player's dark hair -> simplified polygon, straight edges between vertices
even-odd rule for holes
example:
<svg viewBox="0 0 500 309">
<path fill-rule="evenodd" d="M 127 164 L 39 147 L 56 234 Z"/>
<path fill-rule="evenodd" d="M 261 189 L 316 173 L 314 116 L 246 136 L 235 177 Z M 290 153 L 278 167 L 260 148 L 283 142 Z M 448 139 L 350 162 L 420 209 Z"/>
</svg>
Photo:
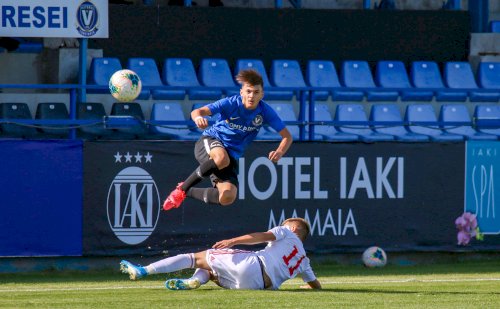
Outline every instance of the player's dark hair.
<svg viewBox="0 0 500 309">
<path fill-rule="evenodd" d="M 300 232 L 302 241 L 304 241 L 310 233 L 310 226 L 308 222 L 305 219 L 301 218 L 289 218 L 284 221 L 283 221 L 281 225 L 283 226 L 284 225 L 291 222 L 296 222 L 300 224 L 302 228 L 302 229 Z"/>
<path fill-rule="evenodd" d="M 263 88 L 263 81 L 262 76 L 255 70 L 251 69 L 248 69 L 244 70 L 240 70 L 235 79 L 241 84 L 247 83 L 253 86 L 256 86 L 261 85 Z"/>
</svg>

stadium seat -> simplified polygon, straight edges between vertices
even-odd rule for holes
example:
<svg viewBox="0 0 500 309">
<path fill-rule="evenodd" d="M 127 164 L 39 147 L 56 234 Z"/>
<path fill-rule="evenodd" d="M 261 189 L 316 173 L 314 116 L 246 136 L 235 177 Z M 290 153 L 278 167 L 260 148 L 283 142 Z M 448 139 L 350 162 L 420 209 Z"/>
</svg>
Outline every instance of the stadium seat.
<svg viewBox="0 0 500 309">
<path fill-rule="evenodd" d="M 144 121 L 144 115 L 140 104 L 135 102 L 119 103 L 117 102 L 112 104 L 110 116 L 130 116 L 140 121 Z M 120 138 L 129 139 L 140 138 L 144 138 L 147 134 L 147 126 L 143 123 L 138 126 L 127 126 L 116 128 L 116 132 L 120 133 L 121 137 L 117 135 L 113 137 Z"/>
<path fill-rule="evenodd" d="M 322 140 L 338 142 L 343 142 L 358 141 L 359 139 L 358 135 L 340 132 L 332 125 L 315 125 L 314 128 L 315 136 L 319 136 L 320 138 L 315 137 L 315 140 Z M 320 103 L 316 103 L 314 107 L 314 121 L 322 121 L 326 122 L 333 121 L 333 118 L 331 114 L 327 105 Z M 306 136 L 309 136 L 308 132 L 306 131 Z"/>
<path fill-rule="evenodd" d="M 377 104 L 372 106 L 370 116 L 370 120 L 374 122 L 385 122 L 379 125 L 374 124 L 374 131 L 379 133 L 386 134 L 394 136 L 397 141 L 408 142 L 424 142 L 429 141 L 429 137 L 425 135 L 417 134 L 408 131 L 404 125 L 402 125 L 403 119 L 400 112 L 399 106 L 396 104 Z M 395 122 L 395 124 L 390 124 L 390 122 Z"/>
<path fill-rule="evenodd" d="M 0 119 L 11 119 L 14 123 L 16 119 L 33 119 L 32 115 L 27 104 L 25 103 L 0 103 Z M 37 132 L 35 128 L 17 124 L 11 123 L 0 123 L 1 134 L 2 138 L 6 137 L 21 138 L 32 138 L 37 136 Z"/>
<path fill-rule="evenodd" d="M 426 91 L 412 90 L 404 63 L 400 61 L 380 61 L 377 63 L 376 70 L 375 79 L 378 85 L 378 86 L 386 88 L 400 88 L 400 96 L 402 101 L 432 101 L 433 97 L 433 91 Z"/>
<path fill-rule="evenodd" d="M 260 73 L 263 79 L 264 85 L 264 91 L 265 95 L 263 99 L 264 101 L 273 100 L 284 100 L 289 97 L 293 96 L 293 92 L 289 91 L 277 90 L 276 87 L 273 87 L 270 82 L 264 65 L 262 61 L 258 59 L 238 59 L 236 63 L 234 70 L 234 76 L 236 76 L 239 71 L 246 69 L 253 69 Z"/>
<path fill-rule="evenodd" d="M 227 96 L 231 96 L 239 93 L 239 90 L 236 85 L 232 76 L 231 71 L 227 62 L 225 59 L 210 58 L 206 58 L 201 60 L 199 69 L 198 74 L 200 82 L 205 86 L 212 87 L 230 87 L 235 89 L 225 89 L 221 91 Z"/>
<path fill-rule="evenodd" d="M 368 101 L 397 101 L 399 94 L 395 91 L 385 91 L 376 89 L 376 87 L 368 62 L 364 61 L 344 61 L 342 65 L 341 76 L 341 82 L 345 87 L 356 88 L 371 88 L 374 90 L 359 91 L 365 94 Z"/>
<path fill-rule="evenodd" d="M 336 69 L 332 61 L 324 60 L 312 60 L 307 63 L 306 78 L 308 85 L 312 87 L 318 87 L 339 88 L 341 87 Z M 362 101 L 364 96 L 362 92 L 337 89 L 333 89 L 328 91 L 315 91 L 315 100 L 327 100 L 330 92 L 334 101 Z"/>
<path fill-rule="evenodd" d="M 272 84 L 276 87 L 284 87 L 291 88 L 302 87 L 306 87 L 305 81 L 299 64 L 297 60 L 292 60 L 276 59 L 278 60 L 273 60 L 271 64 L 270 77 Z M 292 95 L 288 97 L 282 99 L 284 100 L 291 100 L 293 97 L 293 91 Z M 297 91 L 296 94 L 297 99 L 299 99 Z"/>
<path fill-rule="evenodd" d="M 368 119 L 364 110 L 363 105 L 359 104 L 340 104 L 336 106 L 335 121 L 352 122 L 360 122 L 355 124 L 351 123 L 347 123 L 344 125 L 337 125 L 337 130 L 344 133 L 353 134 L 358 135 L 362 141 L 366 142 L 389 141 L 393 141 L 395 137 L 391 135 L 378 133 L 373 131 L 368 124 Z"/>
<path fill-rule="evenodd" d="M 65 103 L 38 103 L 35 115 L 35 119 L 69 119 L 69 115 L 68 110 Z M 69 129 L 55 129 L 62 126 L 52 125 L 41 125 L 45 127 L 38 130 L 48 137 L 61 138 L 68 137 L 69 133 Z M 53 129 L 47 127 L 49 127 L 56 127 Z"/>
<path fill-rule="evenodd" d="M 482 120 L 486 120 L 491 123 L 492 121 L 496 123 L 496 125 L 500 125 L 500 106 L 496 104 L 492 105 L 477 105 L 474 110 L 474 121 L 479 124 Z M 483 128 L 479 127 L 478 130 L 479 132 L 489 134 L 495 135 L 500 138 L 500 127 L 492 128 Z"/>
<path fill-rule="evenodd" d="M 408 127 L 409 131 L 417 134 L 421 134 L 429 136 L 431 140 L 435 141 L 452 142 L 462 141 L 464 139 L 462 135 L 453 134 L 442 131 L 439 126 L 430 124 L 424 124 L 418 125 L 418 122 L 428 122 L 437 123 L 437 118 L 433 106 L 430 104 L 411 104 L 406 107 L 405 121 L 411 124 Z"/>
<path fill-rule="evenodd" d="M 435 89 L 435 93 L 436 101 L 443 101 L 464 102 L 467 98 L 467 92 L 463 91 L 447 91 L 442 79 L 441 73 L 437 63 L 430 61 L 416 61 L 412 62 L 410 72 L 411 80 L 415 88 Z"/>
<path fill-rule="evenodd" d="M 161 79 L 155 60 L 151 58 L 129 58 L 127 62 L 127 68 L 133 71 L 138 74 L 141 80 L 143 88 L 138 98 L 140 100 L 148 100 L 151 94 L 153 100 L 171 100 L 175 99 L 179 97 L 178 91 L 173 92 L 168 90 L 158 89 L 143 89 L 146 87 L 164 86 Z M 184 99 L 184 95 L 182 95 L 182 99 Z"/>
<path fill-rule="evenodd" d="M 500 62 L 481 62 L 478 67 L 478 80 L 480 87 L 487 89 L 495 89 L 500 90 Z"/>
<path fill-rule="evenodd" d="M 174 124 L 161 124 L 157 125 L 150 125 L 151 132 L 155 134 L 167 139 L 184 140 L 198 140 L 200 136 L 200 132 L 192 131 L 188 125 Z M 150 121 L 180 121 L 187 120 L 185 116 L 180 103 L 174 102 L 167 103 L 154 103 L 152 107 L 151 117 Z M 191 127 L 196 126 L 192 122 Z"/>
<path fill-rule="evenodd" d="M 449 122 L 471 122 L 471 118 L 467 106 L 463 104 L 446 104 L 441 106 L 440 110 L 439 121 L 444 123 Z M 444 131 L 450 133 L 454 134 L 463 135 L 466 139 L 471 140 L 495 140 L 498 138 L 496 136 L 479 132 L 470 125 L 460 125 L 454 124 L 448 126 L 444 124 L 442 127 Z"/>
<path fill-rule="evenodd" d="M 93 58 L 91 62 L 87 83 L 90 85 L 106 86 L 104 89 L 87 89 L 87 93 L 109 93 L 108 85 L 111 77 L 115 72 L 122 69 L 122 66 L 118 58 L 107 57 L 103 58 Z"/>
<path fill-rule="evenodd" d="M 463 89 L 468 91 L 469 99 L 472 102 L 498 102 L 500 95 L 500 93 L 496 92 L 482 92 L 478 87 L 473 73 L 469 63 L 467 62 L 446 62 L 444 70 L 445 81 L 448 87 L 456 89 Z"/>
<path fill-rule="evenodd" d="M 163 64 L 162 75 L 164 84 L 176 87 L 201 87 L 201 85 L 198 80 L 194 66 L 191 60 L 187 58 L 166 58 Z M 187 92 L 190 100 L 216 100 L 220 98 L 222 94 L 220 90 L 188 89 Z M 184 90 L 170 90 L 172 98 L 176 98 L 180 100 L 184 99 L 186 91 Z"/>
<path fill-rule="evenodd" d="M 489 24 L 489 31 L 495 33 L 500 33 L 500 20 L 491 20 Z"/>
<path fill-rule="evenodd" d="M 84 139 L 99 139 L 109 137 L 114 131 L 105 128 L 103 123 L 106 113 L 104 107 L 102 103 L 88 102 L 82 102 L 78 103 L 77 110 L 77 119 L 84 120 L 95 120 L 95 124 L 91 125 L 84 125 L 79 128 L 79 136 Z"/>
<path fill-rule="evenodd" d="M 293 109 L 292 103 L 285 102 L 281 103 L 268 103 L 276 112 L 282 121 L 297 121 L 297 117 Z M 256 138 L 258 140 L 281 140 L 281 135 L 270 127 L 264 127 L 260 129 L 258 134 Z M 297 141 L 300 137 L 300 130 L 298 125 L 294 125 L 286 124 L 286 126 L 292 136 L 293 139 Z"/>
</svg>

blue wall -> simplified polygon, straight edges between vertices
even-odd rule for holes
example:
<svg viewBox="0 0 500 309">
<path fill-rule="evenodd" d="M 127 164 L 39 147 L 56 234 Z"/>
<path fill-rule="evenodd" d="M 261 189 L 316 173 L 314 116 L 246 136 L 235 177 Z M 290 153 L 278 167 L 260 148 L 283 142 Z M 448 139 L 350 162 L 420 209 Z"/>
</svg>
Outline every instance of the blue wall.
<svg viewBox="0 0 500 309">
<path fill-rule="evenodd" d="M 21 141 L 1 140 L 0 145 L 0 256 L 56 256 L 61 255 L 68 256 L 81 255 L 82 249 L 81 239 L 82 229 L 82 142 L 69 140 L 61 141 Z"/>
</svg>

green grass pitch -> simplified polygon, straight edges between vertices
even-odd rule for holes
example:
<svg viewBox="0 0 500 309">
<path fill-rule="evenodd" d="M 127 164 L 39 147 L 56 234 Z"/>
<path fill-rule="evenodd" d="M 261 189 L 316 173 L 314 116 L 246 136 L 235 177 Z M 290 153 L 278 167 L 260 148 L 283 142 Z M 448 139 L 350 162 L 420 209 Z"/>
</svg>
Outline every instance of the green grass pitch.
<svg viewBox="0 0 500 309">
<path fill-rule="evenodd" d="M 277 291 L 248 291 L 225 290 L 210 283 L 196 290 L 186 291 L 170 291 L 164 288 L 165 275 L 152 276 L 139 281 L 129 281 L 127 275 L 118 272 L 118 259 L 116 271 L 63 272 L 51 271 L 36 273 L 10 274 L 0 274 L 0 308 L 194 308 L 341 308 L 500 308 L 500 255 L 496 258 L 485 260 L 405 266 L 389 265 L 380 269 L 368 269 L 358 265 L 341 265 L 325 261 L 313 265 L 319 279 L 322 283 L 324 290 L 318 291 L 298 289 L 302 282 L 299 278 L 287 282 Z"/>
</svg>

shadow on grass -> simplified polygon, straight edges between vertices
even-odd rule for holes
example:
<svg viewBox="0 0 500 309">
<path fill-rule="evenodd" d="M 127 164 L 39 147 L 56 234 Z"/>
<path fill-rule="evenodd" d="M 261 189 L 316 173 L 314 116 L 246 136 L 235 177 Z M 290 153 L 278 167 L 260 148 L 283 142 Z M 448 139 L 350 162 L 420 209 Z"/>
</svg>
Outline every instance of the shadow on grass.
<svg viewBox="0 0 500 309">
<path fill-rule="evenodd" d="M 379 289 L 366 289 L 362 288 L 358 289 L 332 288 L 324 288 L 320 290 L 306 290 L 302 289 L 292 290 L 278 290 L 281 292 L 290 292 L 294 293 L 298 292 L 323 293 L 348 293 L 371 294 L 408 294 L 431 295 L 456 295 L 460 296 L 473 295 L 500 295 L 500 292 L 483 291 L 433 291 L 411 290 L 401 290 Z"/>
</svg>

